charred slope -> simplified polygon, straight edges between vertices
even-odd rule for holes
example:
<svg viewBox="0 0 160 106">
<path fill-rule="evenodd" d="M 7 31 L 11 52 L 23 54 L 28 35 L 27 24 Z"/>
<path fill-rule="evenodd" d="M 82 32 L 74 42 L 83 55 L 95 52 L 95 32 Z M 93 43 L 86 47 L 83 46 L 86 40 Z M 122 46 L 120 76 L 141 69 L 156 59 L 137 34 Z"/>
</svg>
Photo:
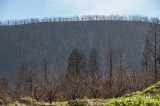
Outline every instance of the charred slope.
<svg viewBox="0 0 160 106">
<path fill-rule="evenodd" d="M 47 60 L 52 70 L 59 70 L 63 71 L 66 65 L 67 59 L 69 55 L 72 48 L 81 48 L 87 56 L 92 48 L 96 48 L 99 54 L 102 70 L 106 70 L 106 60 L 107 50 L 110 46 L 110 43 L 113 49 L 115 54 L 120 50 L 124 50 L 123 51 L 128 59 L 130 64 L 134 67 L 138 67 L 141 57 L 141 50 L 142 52 L 145 36 L 148 31 L 149 26 L 147 22 L 115 21 L 78 21 L 76 22 L 44 22 L 31 24 L 11 26 L 1 26 L 0 29 L 0 72 L 9 75 L 10 77 L 15 75 L 16 70 L 18 70 L 21 64 L 25 63 L 29 63 L 39 65 L 37 66 L 42 66 L 44 58 Z"/>
</svg>

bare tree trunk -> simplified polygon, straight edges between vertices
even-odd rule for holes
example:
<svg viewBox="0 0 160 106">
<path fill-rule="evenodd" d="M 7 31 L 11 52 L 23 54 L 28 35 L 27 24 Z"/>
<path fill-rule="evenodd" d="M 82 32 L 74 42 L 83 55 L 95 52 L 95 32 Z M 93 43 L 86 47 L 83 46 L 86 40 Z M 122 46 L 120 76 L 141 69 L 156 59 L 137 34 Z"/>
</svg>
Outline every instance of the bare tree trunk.
<svg viewBox="0 0 160 106">
<path fill-rule="evenodd" d="M 109 62 L 110 70 L 110 89 L 112 89 L 112 48 L 110 48 L 110 54 L 109 59 L 110 57 L 109 61 L 111 62 Z"/>
<path fill-rule="evenodd" d="M 120 64 L 119 62 L 120 66 L 120 80 L 121 88 L 122 90 L 123 83 L 122 79 L 123 80 L 122 76 L 123 78 L 122 67 L 122 55 L 120 51 L 120 62 L 119 60 Z"/>
<path fill-rule="evenodd" d="M 44 80 L 47 81 L 47 60 L 45 58 L 44 63 Z"/>
<path fill-rule="evenodd" d="M 155 69 L 155 81 L 158 81 L 158 73 L 157 73 L 157 25 L 156 25 L 156 22 L 154 23 L 154 30 L 156 30 L 154 31 L 154 37 L 155 39 L 154 38 L 155 42 L 154 42 L 154 65 L 155 65 L 154 68 Z M 155 20 L 156 21 L 156 20 Z"/>
<path fill-rule="evenodd" d="M 31 96 L 33 96 L 33 77 L 31 69 L 29 72 L 29 78 L 30 90 Z"/>
</svg>

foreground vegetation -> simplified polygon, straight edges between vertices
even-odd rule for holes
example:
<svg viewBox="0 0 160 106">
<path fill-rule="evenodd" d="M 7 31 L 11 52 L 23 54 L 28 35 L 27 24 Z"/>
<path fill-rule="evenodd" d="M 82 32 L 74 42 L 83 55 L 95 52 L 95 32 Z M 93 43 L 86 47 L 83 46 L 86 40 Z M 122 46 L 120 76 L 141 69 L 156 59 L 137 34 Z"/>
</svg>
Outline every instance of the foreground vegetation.
<svg viewBox="0 0 160 106">
<path fill-rule="evenodd" d="M 98 105 L 103 106 L 160 106 L 160 82 L 158 82 L 158 83 L 150 87 L 149 87 L 143 91 L 138 91 L 127 95 L 122 97 L 110 99 L 106 100 L 108 99 L 94 99 L 87 101 L 89 100 L 78 100 L 74 101 L 75 106 L 79 105 L 82 106 L 82 103 L 85 106 L 89 105 L 87 104 L 93 105 L 100 106 Z"/>
<path fill-rule="evenodd" d="M 52 104 L 41 102 L 37 102 L 34 100 L 30 98 L 23 98 L 23 104 L 22 101 L 14 103 L 12 103 L 8 106 L 15 106 L 17 104 L 21 106 L 23 105 L 24 106 L 33 105 L 40 106 L 44 105 L 42 106 L 160 106 L 160 82 L 159 82 L 155 84 L 142 91 L 133 92 L 133 93 L 125 95 L 126 96 L 116 98 L 108 99 L 90 99 L 86 98 L 82 99 L 78 99 L 64 102 L 53 102 Z"/>
</svg>

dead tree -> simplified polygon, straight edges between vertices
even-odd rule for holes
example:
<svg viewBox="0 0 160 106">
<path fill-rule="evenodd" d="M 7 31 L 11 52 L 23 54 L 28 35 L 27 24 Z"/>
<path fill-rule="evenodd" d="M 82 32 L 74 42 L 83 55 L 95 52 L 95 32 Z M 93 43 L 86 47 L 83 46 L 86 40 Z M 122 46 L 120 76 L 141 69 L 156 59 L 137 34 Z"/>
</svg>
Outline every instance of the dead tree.
<svg viewBox="0 0 160 106">
<path fill-rule="evenodd" d="M 109 78 L 110 82 L 110 89 L 112 89 L 112 74 L 113 72 L 112 67 L 113 69 L 112 60 L 113 62 L 112 57 L 112 48 L 110 48 L 109 53 L 109 74 L 110 80 Z"/>
<path fill-rule="evenodd" d="M 59 91 L 61 83 L 60 81 L 61 81 L 58 75 L 57 74 L 49 73 L 49 75 L 47 75 L 47 77 L 48 81 L 44 83 L 46 84 L 44 85 L 45 87 L 45 93 L 46 91 L 45 95 L 46 99 L 51 103 L 54 101 L 56 101 L 56 95 Z"/>
<path fill-rule="evenodd" d="M 99 67 L 99 63 L 98 54 L 96 49 L 92 49 L 89 57 L 89 68 L 88 66 L 89 70 L 89 75 L 91 76 L 87 76 L 91 79 L 89 79 L 90 81 L 88 85 L 89 85 L 90 90 L 93 95 L 94 98 L 97 98 L 99 94 L 101 91 L 100 91 L 102 83 L 101 85 L 102 81 L 101 83 L 101 73 Z"/>
<path fill-rule="evenodd" d="M 145 40 L 145 44 L 144 49 L 142 55 L 141 66 L 142 64 L 142 70 L 145 75 L 145 80 L 144 78 L 146 85 L 147 85 L 153 81 L 152 76 L 151 78 L 152 73 L 151 73 L 153 70 L 154 57 L 153 50 L 152 42 L 149 35 L 147 35 Z"/>
<path fill-rule="evenodd" d="M 155 77 L 155 81 L 158 81 L 158 75 L 157 64 L 157 60 L 158 54 L 157 56 L 158 43 L 159 43 L 158 38 L 158 31 L 159 19 L 157 18 L 156 17 L 153 21 L 154 26 L 153 30 L 154 34 L 154 63 L 155 67 L 154 65 Z"/>
<path fill-rule="evenodd" d="M 85 60 L 86 60 L 81 50 L 77 49 L 73 49 L 71 53 L 69 59 L 68 57 L 68 62 L 66 72 L 66 79 L 68 87 L 67 86 L 68 91 L 65 92 L 70 92 L 69 95 L 72 96 L 68 98 L 75 100 L 73 99 L 75 99 L 81 95 L 78 95 L 82 92 L 84 87 L 82 83 L 83 83 L 84 79 L 82 78 L 86 78 L 84 76 L 86 69 L 86 64 Z"/>
<path fill-rule="evenodd" d="M 9 89 L 9 83 L 7 78 L 3 76 L 0 75 L 0 98 L 5 99 L 5 97 L 9 96 L 8 94 L 7 96 Z"/>
<path fill-rule="evenodd" d="M 143 65 L 152 65 L 152 70 L 154 70 L 154 76 L 153 74 L 154 78 L 154 82 L 158 81 L 158 56 L 160 53 L 159 54 L 158 50 L 160 47 L 159 42 L 160 44 L 160 39 L 158 35 L 159 35 L 159 19 L 157 18 L 153 18 L 152 21 L 152 23 L 150 23 L 151 27 L 150 26 L 150 31 L 146 38 L 145 46 L 144 51 L 145 49 L 144 53 L 146 52 L 146 53 L 147 54 L 143 54 L 144 58 L 149 58 L 151 60 L 148 60 L 152 63 L 148 64 L 147 61 L 143 61 Z M 150 54 L 151 54 L 150 57 L 148 57 L 149 55 Z M 146 68 L 148 68 L 147 66 Z M 147 50 L 147 53 L 146 51 Z"/>
<path fill-rule="evenodd" d="M 20 69 L 17 74 L 17 78 L 16 83 L 17 83 L 16 88 L 20 95 L 20 96 L 24 97 L 22 96 L 29 96 L 33 97 L 33 90 L 34 82 L 37 76 L 34 65 L 28 64 L 23 64 L 20 68 Z"/>
<path fill-rule="evenodd" d="M 100 68 L 99 70 L 99 65 L 98 54 L 96 49 L 93 49 L 90 54 L 89 59 L 89 70 L 94 79 L 96 79 L 96 77 L 100 77 L 101 75 Z"/>
<path fill-rule="evenodd" d="M 122 62 L 122 52 L 120 52 L 119 57 L 119 65 L 120 77 L 120 83 L 122 89 L 123 86 L 123 75 Z"/>
</svg>

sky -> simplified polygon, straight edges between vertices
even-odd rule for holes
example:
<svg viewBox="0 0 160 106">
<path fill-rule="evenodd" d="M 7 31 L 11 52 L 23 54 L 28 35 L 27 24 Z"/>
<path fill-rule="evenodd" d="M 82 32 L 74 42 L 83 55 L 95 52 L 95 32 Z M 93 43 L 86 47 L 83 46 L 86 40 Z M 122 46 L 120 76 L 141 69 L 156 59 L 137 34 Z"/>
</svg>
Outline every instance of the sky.
<svg viewBox="0 0 160 106">
<path fill-rule="evenodd" d="M 57 17 L 59 16 L 63 17 L 74 16 L 93 15 L 127 15 L 125 16 L 132 15 L 139 15 L 151 17 L 160 17 L 160 0 L 0 0 L 0 21 L 13 20 L 25 19 L 32 18 Z"/>
</svg>

